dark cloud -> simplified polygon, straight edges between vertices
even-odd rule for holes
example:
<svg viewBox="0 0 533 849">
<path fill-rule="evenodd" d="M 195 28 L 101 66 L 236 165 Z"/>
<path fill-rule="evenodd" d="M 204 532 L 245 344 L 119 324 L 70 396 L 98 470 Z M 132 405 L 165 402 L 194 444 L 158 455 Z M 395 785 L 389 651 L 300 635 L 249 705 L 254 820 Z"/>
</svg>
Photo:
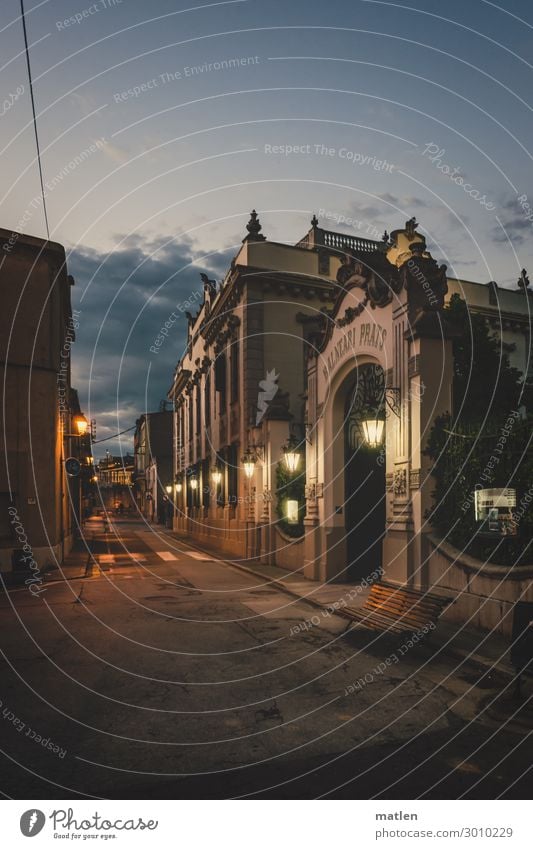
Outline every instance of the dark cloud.
<svg viewBox="0 0 533 849">
<path fill-rule="evenodd" d="M 523 245 L 527 240 L 527 238 L 533 234 L 533 223 L 527 219 L 526 212 L 522 208 L 516 197 L 506 197 L 500 204 L 504 212 L 500 215 L 501 225 L 497 224 L 493 227 L 492 236 L 493 240 L 499 243 L 509 244 L 509 240 L 515 245 Z M 528 201 L 529 205 L 533 207 L 533 201 Z"/>
<path fill-rule="evenodd" d="M 531 232 L 532 223 L 527 221 L 522 217 L 517 216 L 511 219 L 502 221 L 503 228 L 497 225 L 493 228 L 492 237 L 496 242 L 508 244 L 510 240 L 514 245 L 521 245 L 526 242 L 528 233 Z"/>
<path fill-rule="evenodd" d="M 425 201 L 420 198 L 413 196 L 407 196 L 404 201 L 406 207 L 408 208 L 412 207 L 417 208 L 430 208 L 430 205 Z"/>
<path fill-rule="evenodd" d="M 388 192 L 381 194 L 378 196 L 385 202 L 394 206 L 401 206 L 400 198 Z"/>
<path fill-rule="evenodd" d="M 182 356 L 186 340 L 187 322 L 184 311 L 195 313 L 203 295 L 200 271 L 220 280 L 231 258 L 223 253 L 204 257 L 196 252 L 191 241 L 166 239 L 144 240 L 139 237 L 131 237 L 121 243 L 120 248 L 107 254 L 83 247 L 73 250 L 69 257 L 69 270 L 77 282 L 72 292 L 73 308 L 81 311 L 72 365 L 72 380 L 79 392 L 83 410 L 97 422 L 97 440 L 129 428 L 144 411 L 158 410 L 160 401 L 166 397 L 177 361 Z M 173 312 L 177 318 L 172 320 L 163 344 L 155 346 L 155 340 Z M 107 447 L 112 452 L 119 452 L 119 441 L 108 441 L 94 454 L 99 457 Z M 123 451 L 130 447 L 131 435 L 126 435 L 122 444 Z M 158 353 L 149 350 L 152 345 Z"/>
</svg>

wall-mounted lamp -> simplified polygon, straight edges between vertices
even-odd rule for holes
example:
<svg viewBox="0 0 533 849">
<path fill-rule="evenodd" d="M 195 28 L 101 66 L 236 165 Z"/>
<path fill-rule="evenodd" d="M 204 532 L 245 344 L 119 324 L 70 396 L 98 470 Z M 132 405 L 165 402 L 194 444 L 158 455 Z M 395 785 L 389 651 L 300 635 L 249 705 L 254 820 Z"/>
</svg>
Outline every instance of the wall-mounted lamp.
<svg viewBox="0 0 533 849">
<path fill-rule="evenodd" d="M 214 485 L 216 486 L 220 485 L 220 484 L 222 480 L 222 473 L 220 469 L 219 470 L 216 466 L 211 469 L 211 479 Z"/>
<path fill-rule="evenodd" d="M 87 419 L 81 414 L 77 414 L 72 417 L 72 425 L 74 432 L 72 433 L 64 433 L 63 436 L 66 437 L 83 437 L 87 433 L 88 425 Z"/>
<path fill-rule="evenodd" d="M 86 418 L 82 414 L 78 414 L 73 417 L 72 423 L 77 436 L 83 437 L 87 433 L 88 427 L 88 422 Z"/>
<path fill-rule="evenodd" d="M 249 480 L 253 477 L 255 469 L 256 462 L 256 458 L 249 449 L 248 449 L 241 461 L 243 465 L 245 475 Z"/>
<path fill-rule="evenodd" d="M 286 467 L 289 472 L 293 474 L 296 473 L 299 467 L 302 454 L 299 449 L 299 443 L 292 437 L 290 437 L 286 445 L 283 449 L 283 456 Z"/>
<path fill-rule="evenodd" d="M 381 444 L 383 438 L 385 421 L 382 418 L 372 417 L 362 420 L 361 425 L 365 442 L 369 447 L 376 448 Z"/>
</svg>

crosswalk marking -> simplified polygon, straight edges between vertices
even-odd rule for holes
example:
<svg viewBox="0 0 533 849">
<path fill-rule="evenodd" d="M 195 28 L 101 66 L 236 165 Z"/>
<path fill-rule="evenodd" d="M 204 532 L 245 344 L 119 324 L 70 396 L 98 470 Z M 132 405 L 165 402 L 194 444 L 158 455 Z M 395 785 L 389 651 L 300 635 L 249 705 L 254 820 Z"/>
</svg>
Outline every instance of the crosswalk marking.
<svg viewBox="0 0 533 849">
<path fill-rule="evenodd" d="M 182 553 L 194 559 L 201 561 L 212 561 L 216 559 L 212 556 L 195 551 L 185 551 Z"/>
<path fill-rule="evenodd" d="M 169 551 L 157 551 L 156 554 L 162 559 L 166 561 L 172 560 L 176 560 L 178 559 L 175 553 L 173 553 Z"/>
</svg>

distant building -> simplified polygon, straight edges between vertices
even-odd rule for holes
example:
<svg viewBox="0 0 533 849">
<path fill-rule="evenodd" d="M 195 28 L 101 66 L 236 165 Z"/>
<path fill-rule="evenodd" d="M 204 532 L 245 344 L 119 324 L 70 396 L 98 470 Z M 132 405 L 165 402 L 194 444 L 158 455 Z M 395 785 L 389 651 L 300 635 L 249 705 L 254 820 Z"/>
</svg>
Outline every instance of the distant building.
<svg viewBox="0 0 533 849">
<path fill-rule="evenodd" d="M 137 421 L 134 437 L 135 475 L 135 496 L 138 508 L 147 520 L 162 523 L 172 522 L 172 498 L 174 478 L 173 471 L 173 416 L 170 410 L 143 414 Z"/>
<path fill-rule="evenodd" d="M 98 503 L 107 511 L 120 509 L 129 511 L 134 505 L 132 491 L 134 480 L 134 456 L 129 454 L 117 457 L 107 453 L 105 457 L 99 460 L 95 469 L 98 491 Z"/>
<path fill-rule="evenodd" d="M 14 564 L 23 569 L 31 562 L 23 556 L 30 556 L 39 568 L 59 563 L 72 546 L 80 507 L 76 463 L 69 464 L 70 476 L 66 474 L 65 461 L 71 458 L 83 463 L 85 449 L 77 435 L 87 426 L 71 383 L 70 356 L 81 314 L 71 311 L 71 287 L 75 281 L 67 273 L 65 250 L 60 244 L 0 229 L 0 286 L 2 305 L 0 312 L 0 377 L 2 382 L 4 419 L 0 440 L 0 570 L 9 572 Z"/>
</svg>

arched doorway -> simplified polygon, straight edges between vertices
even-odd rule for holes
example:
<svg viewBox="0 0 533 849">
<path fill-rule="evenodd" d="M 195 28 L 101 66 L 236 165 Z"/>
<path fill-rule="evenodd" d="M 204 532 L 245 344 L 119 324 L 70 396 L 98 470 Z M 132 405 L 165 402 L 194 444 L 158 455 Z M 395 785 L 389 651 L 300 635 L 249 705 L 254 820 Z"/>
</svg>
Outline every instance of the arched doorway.
<svg viewBox="0 0 533 849">
<path fill-rule="evenodd" d="M 386 511 L 385 486 L 385 460 L 384 443 L 370 446 L 364 437 L 362 422 L 369 419 L 384 419 L 385 397 L 385 379 L 384 372 L 380 365 L 367 363 L 358 367 L 349 382 L 345 403 L 344 426 L 344 472 L 347 575 L 350 580 L 363 580 L 382 567 L 382 542 L 385 531 Z"/>
</svg>

